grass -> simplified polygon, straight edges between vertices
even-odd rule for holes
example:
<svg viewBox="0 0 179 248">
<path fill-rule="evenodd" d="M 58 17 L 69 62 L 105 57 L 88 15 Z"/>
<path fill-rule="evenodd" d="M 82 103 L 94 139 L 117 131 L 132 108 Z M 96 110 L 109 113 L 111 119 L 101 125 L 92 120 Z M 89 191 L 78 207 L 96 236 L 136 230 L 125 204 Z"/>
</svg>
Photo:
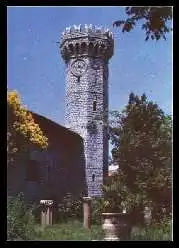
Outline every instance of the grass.
<svg viewBox="0 0 179 248">
<path fill-rule="evenodd" d="M 70 221 L 66 223 L 61 223 L 50 226 L 43 227 L 39 225 L 36 225 L 35 229 L 37 234 L 35 240 L 52 240 L 56 241 L 65 240 L 71 240 L 76 241 L 74 240 L 86 241 L 99 240 L 103 240 L 104 236 L 103 230 L 101 225 L 92 225 L 91 229 L 89 230 L 84 229 L 83 224 L 82 222 L 75 220 L 77 221 Z M 155 240 L 171 240 L 171 230 L 169 226 L 164 227 L 164 225 L 162 228 L 160 227 L 134 228 L 132 230 L 131 237 L 130 241 Z"/>
<path fill-rule="evenodd" d="M 31 211 L 25 205 L 21 194 L 16 198 L 8 200 L 7 209 L 7 240 L 52 240 L 56 241 L 65 240 L 77 240 L 86 241 L 99 240 L 103 240 L 104 234 L 102 229 L 102 225 L 98 223 L 100 219 L 98 214 L 93 216 L 92 221 L 93 224 L 90 230 L 84 229 L 82 221 L 78 220 L 74 218 L 67 218 L 69 222 L 61 222 L 52 226 L 43 227 L 39 224 L 37 224 L 33 215 Z M 162 222 L 154 225 L 143 227 L 133 227 L 130 239 L 131 241 L 150 240 L 172 240 L 172 223 L 170 217 L 166 217 Z"/>
<path fill-rule="evenodd" d="M 71 222 L 57 224 L 50 226 L 43 227 L 39 225 L 36 226 L 37 237 L 36 240 L 52 240 L 56 241 L 63 240 L 71 240 L 76 241 L 74 240 L 86 241 L 99 240 L 103 240 L 104 235 L 102 229 L 100 225 L 92 225 L 90 230 L 88 230 L 84 229 L 83 225 L 84 224 L 78 221 L 69 221 Z"/>
<path fill-rule="evenodd" d="M 140 241 L 144 240 L 149 241 L 171 241 L 172 239 L 172 228 L 171 223 L 166 223 L 168 224 L 164 224 L 161 226 L 154 226 L 143 228 L 133 228 L 131 236 L 131 240 L 134 241 Z"/>
</svg>

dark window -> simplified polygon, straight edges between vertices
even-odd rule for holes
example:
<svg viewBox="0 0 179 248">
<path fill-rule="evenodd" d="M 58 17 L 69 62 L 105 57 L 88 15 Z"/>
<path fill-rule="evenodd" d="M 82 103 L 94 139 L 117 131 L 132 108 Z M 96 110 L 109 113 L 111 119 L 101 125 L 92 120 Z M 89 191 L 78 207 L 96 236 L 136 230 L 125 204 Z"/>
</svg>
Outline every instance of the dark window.
<svg viewBox="0 0 179 248">
<path fill-rule="evenodd" d="M 30 160 L 28 163 L 27 168 L 27 180 L 30 181 L 34 181 L 38 182 L 39 180 L 39 164 L 38 162 L 34 160 Z"/>
<path fill-rule="evenodd" d="M 86 43 L 82 43 L 81 48 L 82 51 L 84 52 L 87 48 L 87 47 Z"/>
<path fill-rule="evenodd" d="M 97 105 L 96 101 L 93 101 L 93 111 L 96 111 L 96 103 Z"/>
<path fill-rule="evenodd" d="M 95 46 L 94 49 L 95 56 L 96 55 L 98 54 L 98 46 Z"/>
<path fill-rule="evenodd" d="M 77 54 L 79 51 L 79 46 L 78 42 L 75 46 Z"/>
<path fill-rule="evenodd" d="M 94 183 L 95 178 L 95 174 L 93 174 L 92 176 L 92 180 Z"/>
<path fill-rule="evenodd" d="M 78 83 L 80 82 L 80 75 L 77 79 Z"/>
<path fill-rule="evenodd" d="M 73 51 L 73 44 L 69 44 L 69 48 L 72 53 Z"/>
<path fill-rule="evenodd" d="M 93 43 L 90 42 L 89 45 L 89 52 L 92 53 L 93 51 L 93 47 L 94 49 Z"/>
</svg>

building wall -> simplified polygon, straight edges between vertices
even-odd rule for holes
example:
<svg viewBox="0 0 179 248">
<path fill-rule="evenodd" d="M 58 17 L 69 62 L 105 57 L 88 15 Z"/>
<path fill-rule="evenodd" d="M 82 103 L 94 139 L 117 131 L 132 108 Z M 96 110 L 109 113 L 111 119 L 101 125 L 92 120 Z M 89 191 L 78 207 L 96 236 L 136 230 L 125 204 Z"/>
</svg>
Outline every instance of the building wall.
<svg viewBox="0 0 179 248">
<path fill-rule="evenodd" d="M 85 174 L 84 151 L 82 139 L 75 134 L 45 118 L 36 116 L 35 115 L 35 120 L 40 126 L 48 138 L 49 147 L 47 151 L 38 151 L 35 146 L 31 145 L 31 149 L 29 155 L 25 157 L 21 157 L 11 169 L 8 174 L 8 195 L 11 196 L 20 192 L 24 193 L 26 201 L 39 203 L 40 199 L 53 199 L 58 201 L 62 199 L 66 193 L 71 193 L 74 197 L 78 198 L 81 193 L 86 194 Z"/>
<path fill-rule="evenodd" d="M 7 171 L 7 195 L 9 196 L 13 196 L 17 194 L 18 193 L 23 192 L 24 194 L 24 189 L 26 182 L 26 174 L 25 157 L 22 156 L 18 158 L 18 159 L 14 165 L 9 167 Z"/>
</svg>

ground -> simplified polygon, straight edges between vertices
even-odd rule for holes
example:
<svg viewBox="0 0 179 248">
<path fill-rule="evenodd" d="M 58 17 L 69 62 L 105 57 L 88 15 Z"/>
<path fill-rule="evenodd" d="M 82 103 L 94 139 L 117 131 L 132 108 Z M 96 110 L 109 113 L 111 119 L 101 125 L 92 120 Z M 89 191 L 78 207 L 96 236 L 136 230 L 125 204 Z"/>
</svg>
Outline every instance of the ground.
<svg viewBox="0 0 179 248">
<path fill-rule="evenodd" d="M 102 229 L 100 225 L 92 225 L 91 229 L 89 230 L 83 228 L 83 223 L 82 223 L 78 221 L 72 221 L 74 222 L 70 222 L 58 224 L 51 226 L 43 227 L 39 225 L 35 226 L 38 234 L 37 240 L 84 240 L 90 241 L 95 240 L 102 240 L 104 236 Z"/>
</svg>

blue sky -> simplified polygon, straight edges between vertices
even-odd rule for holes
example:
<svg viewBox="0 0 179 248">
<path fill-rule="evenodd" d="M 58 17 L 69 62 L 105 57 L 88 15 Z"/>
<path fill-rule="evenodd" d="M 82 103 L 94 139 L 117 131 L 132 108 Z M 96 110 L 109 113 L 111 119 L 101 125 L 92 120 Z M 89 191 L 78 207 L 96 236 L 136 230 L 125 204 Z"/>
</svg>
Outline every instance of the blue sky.
<svg viewBox="0 0 179 248">
<path fill-rule="evenodd" d="M 8 7 L 7 16 L 7 34 L 8 44 L 7 49 L 8 55 L 7 76 L 9 89 L 17 89 L 22 98 L 24 104 L 31 110 L 44 116 L 64 126 L 64 118 L 65 76 L 65 66 L 60 54 L 57 43 L 63 30 L 68 26 L 75 24 L 88 24 L 101 25 L 110 28 L 114 35 L 115 42 L 114 55 L 111 59 L 109 65 L 109 110 L 122 110 L 127 103 L 129 94 L 132 91 L 137 94 L 146 93 L 148 99 L 155 101 L 166 113 L 172 114 L 172 34 L 167 35 L 167 41 L 144 41 L 144 33 L 139 27 L 129 33 L 122 34 L 119 29 L 111 27 L 113 22 L 125 16 L 124 8 L 120 7 Z"/>
</svg>

